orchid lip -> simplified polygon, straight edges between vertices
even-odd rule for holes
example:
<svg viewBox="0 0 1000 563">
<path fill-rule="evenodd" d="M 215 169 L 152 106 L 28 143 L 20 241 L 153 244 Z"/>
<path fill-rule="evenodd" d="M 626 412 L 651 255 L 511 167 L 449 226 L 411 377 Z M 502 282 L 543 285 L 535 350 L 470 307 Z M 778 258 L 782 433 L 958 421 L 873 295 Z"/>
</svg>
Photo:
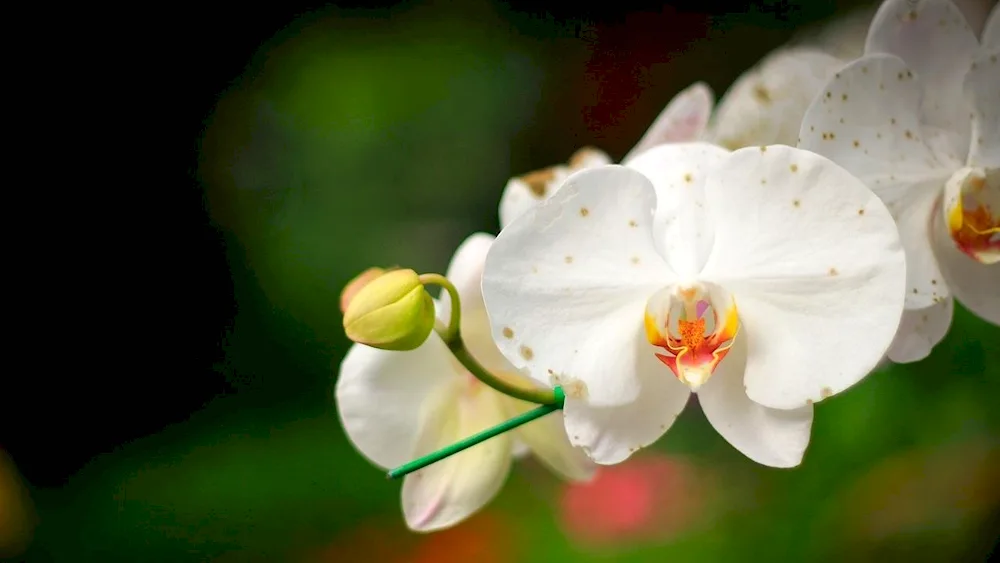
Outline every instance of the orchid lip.
<svg viewBox="0 0 1000 563">
<path fill-rule="evenodd" d="M 695 391 L 709 379 L 719 364 L 729 352 L 739 329 L 739 318 L 734 301 L 731 297 L 721 316 L 708 292 L 698 284 L 674 289 L 666 300 L 662 294 L 651 299 L 644 318 L 647 338 L 652 345 L 664 349 L 664 353 L 655 353 L 656 357 L 673 372 L 676 377 Z M 711 327 L 705 314 L 712 309 Z M 676 316 L 676 328 L 672 327 L 672 321 Z M 674 309 L 680 309 L 676 315 Z"/>
<path fill-rule="evenodd" d="M 962 252 L 974 260 L 983 264 L 994 264 L 1000 261 L 1000 169 L 974 169 L 961 170 L 950 179 L 946 189 L 950 196 L 945 207 L 945 216 L 950 235 L 956 247 Z"/>
</svg>

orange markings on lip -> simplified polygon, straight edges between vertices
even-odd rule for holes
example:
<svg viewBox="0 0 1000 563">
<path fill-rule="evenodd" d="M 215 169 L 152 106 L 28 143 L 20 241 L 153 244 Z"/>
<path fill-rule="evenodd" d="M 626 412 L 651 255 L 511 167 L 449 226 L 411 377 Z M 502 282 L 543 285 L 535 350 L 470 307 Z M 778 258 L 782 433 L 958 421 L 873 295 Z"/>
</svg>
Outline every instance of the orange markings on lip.
<svg viewBox="0 0 1000 563">
<path fill-rule="evenodd" d="M 690 385 L 699 386 L 704 383 L 727 354 L 738 331 L 739 321 L 735 303 L 726 309 L 724 322 L 720 322 L 718 313 L 713 309 L 716 329 L 711 335 L 705 335 L 706 320 L 700 316 L 692 321 L 684 319 L 678 320 L 678 337 L 669 334 L 669 317 L 665 324 L 663 333 L 659 330 L 654 319 L 647 313 L 645 317 L 645 323 L 648 340 L 655 346 L 663 348 L 670 354 L 655 354 L 657 358 L 669 368 L 679 380 Z"/>
<path fill-rule="evenodd" d="M 981 204 L 971 209 L 967 209 L 959 202 L 949 211 L 948 224 L 951 236 L 956 246 L 964 253 L 978 262 L 991 263 L 987 258 L 986 254 L 993 254 L 1000 253 L 1000 237 L 996 236 L 1000 231 L 1000 217 L 994 215 L 988 205 Z"/>
</svg>

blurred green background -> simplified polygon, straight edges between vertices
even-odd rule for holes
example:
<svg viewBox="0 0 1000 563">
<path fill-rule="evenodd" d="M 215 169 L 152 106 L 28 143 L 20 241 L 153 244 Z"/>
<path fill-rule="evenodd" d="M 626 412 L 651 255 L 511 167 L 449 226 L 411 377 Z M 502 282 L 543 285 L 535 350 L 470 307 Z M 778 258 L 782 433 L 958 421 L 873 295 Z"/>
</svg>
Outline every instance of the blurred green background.
<svg viewBox="0 0 1000 563">
<path fill-rule="evenodd" d="M 951 333 L 930 358 L 920 364 L 885 368 L 849 392 L 817 406 L 812 442 L 802 467 L 788 472 L 757 466 L 726 444 L 693 407 L 652 450 L 607 473 L 588 489 L 568 488 L 532 462 L 520 463 L 489 510 L 452 530 L 426 537 L 405 531 L 399 505 L 399 487 L 354 451 L 339 425 L 331 395 L 339 361 L 348 348 L 337 307 L 340 287 L 370 265 L 405 265 L 421 271 L 443 271 L 455 247 L 472 231 L 497 231 L 497 201 L 507 178 L 562 161 L 581 145 L 596 145 L 620 159 L 674 94 L 696 80 L 705 80 L 719 97 L 738 74 L 799 31 L 845 14 L 862 2 L 755 2 L 737 8 L 677 2 L 650 10 L 619 5 L 584 14 L 571 8 L 472 0 L 464 2 L 412 2 L 385 7 L 269 11 L 264 43 L 229 46 L 245 50 L 241 72 L 226 77 L 201 128 L 194 175 L 215 233 L 202 242 L 224 253 L 229 266 L 215 298 L 235 304 L 223 326 L 191 327 L 191 338 L 208 334 L 219 348 L 214 365 L 190 365 L 211 380 L 199 387 L 225 390 L 206 404 L 189 400 L 156 429 L 95 456 L 64 482 L 39 484 L 19 475 L 17 454 L 0 458 L 0 555 L 27 561 L 543 562 L 548 561 L 983 561 L 994 546 L 1000 526 L 1000 331 L 958 307 Z M 624 507 L 629 494 L 646 503 L 638 524 L 581 520 L 581 510 L 594 515 Z M 210 31 L 225 43 L 225 26 Z"/>
</svg>

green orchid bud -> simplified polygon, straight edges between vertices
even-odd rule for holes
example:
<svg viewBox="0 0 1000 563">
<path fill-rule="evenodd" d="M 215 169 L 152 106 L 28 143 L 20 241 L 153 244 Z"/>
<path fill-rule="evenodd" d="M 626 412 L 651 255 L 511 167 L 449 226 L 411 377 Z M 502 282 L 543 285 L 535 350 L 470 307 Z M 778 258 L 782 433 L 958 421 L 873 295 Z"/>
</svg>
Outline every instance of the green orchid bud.
<svg viewBox="0 0 1000 563">
<path fill-rule="evenodd" d="M 418 348 L 426 339 L 435 326 L 435 313 L 433 300 L 424 287 L 415 271 L 407 269 L 389 271 L 368 281 L 353 296 L 347 305 L 343 321 L 346 334 L 352 341 L 381 349 L 403 351 Z"/>
<path fill-rule="evenodd" d="M 358 275 L 346 284 L 340 295 L 340 309 L 342 314 L 346 312 L 349 305 L 353 299 L 368 283 L 384 274 L 386 270 L 382 268 L 372 267 Z"/>
</svg>

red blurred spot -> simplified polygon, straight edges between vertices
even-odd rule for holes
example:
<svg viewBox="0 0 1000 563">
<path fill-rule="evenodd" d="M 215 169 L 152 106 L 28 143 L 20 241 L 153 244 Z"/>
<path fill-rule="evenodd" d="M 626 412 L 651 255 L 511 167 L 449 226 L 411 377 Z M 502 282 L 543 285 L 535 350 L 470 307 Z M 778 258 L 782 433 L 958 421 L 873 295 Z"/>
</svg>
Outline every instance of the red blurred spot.
<svg viewBox="0 0 1000 563">
<path fill-rule="evenodd" d="M 37 523 L 36 514 L 29 494 L 14 463 L 3 450 L 0 450 L 0 558 L 6 559 L 15 557 L 22 554 L 27 548 L 33 537 L 34 528 Z"/>
<path fill-rule="evenodd" d="M 512 539 L 513 532 L 503 519 L 486 511 L 477 515 L 455 527 L 427 535 L 414 550 L 414 555 L 406 560 L 407 563 L 504 563 L 515 560 L 515 554 L 512 550 L 516 543 Z"/>
<path fill-rule="evenodd" d="M 560 505 L 562 523 L 568 535 L 580 543 L 589 544 L 608 544 L 640 540 L 663 539 L 676 535 L 698 518 L 702 504 L 698 484 L 692 467 L 682 461 L 658 454 L 646 454 L 622 464 L 600 468 L 592 482 L 568 484 L 564 489 Z"/>
<path fill-rule="evenodd" d="M 406 530 L 400 515 L 398 520 L 389 521 L 381 518 L 363 523 L 345 532 L 330 544 L 320 549 L 311 551 L 296 560 L 302 563 L 335 563 L 361 561 L 385 563 L 508 563 L 517 559 L 515 532 L 501 517 L 485 511 L 452 528 L 426 534 L 419 534 Z"/>
<path fill-rule="evenodd" d="M 400 521 L 367 521 L 347 531 L 331 543 L 317 550 L 309 552 L 299 559 L 300 563 L 328 563 L 354 561 L 375 561 L 388 563 L 405 561 L 415 542 L 413 537 L 407 533 L 399 517 Z"/>
</svg>

